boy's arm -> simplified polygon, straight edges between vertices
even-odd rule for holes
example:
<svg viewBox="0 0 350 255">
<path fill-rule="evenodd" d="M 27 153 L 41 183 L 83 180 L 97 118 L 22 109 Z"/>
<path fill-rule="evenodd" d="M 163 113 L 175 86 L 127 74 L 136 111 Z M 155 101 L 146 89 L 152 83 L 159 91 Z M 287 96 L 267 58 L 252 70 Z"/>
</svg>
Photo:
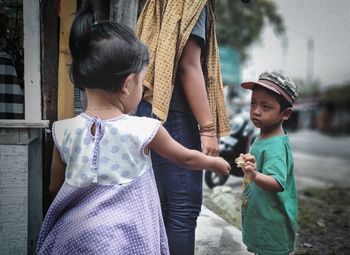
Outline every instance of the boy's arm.
<svg viewBox="0 0 350 255">
<path fill-rule="evenodd" d="M 65 173 L 66 165 L 62 160 L 60 156 L 60 154 L 56 146 L 54 146 L 53 153 L 51 168 L 51 172 L 49 190 L 52 196 L 55 197 L 62 185 L 64 181 L 65 177 Z"/>
<path fill-rule="evenodd" d="M 243 168 L 242 168 L 246 176 L 253 181 L 257 185 L 263 189 L 270 192 L 279 192 L 283 191 L 283 189 L 279 183 L 278 183 L 274 177 L 267 175 L 257 171 L 256 168 L 255 157 L 250 154 L 242 155 L 245 162 Z"/>
<path fill-rule="evenodd" d="M 167 159 L 186 168 L 198 170 L 208 169 L 218 173 L 228 175 L 230 170 L 230 166 L 223 158 L 217 157 L 208 156 L 196 150 L 192 150 L 188 149 L 180 144 L 172 138 L 163 126 L 160 126 L 158 131 L 154 138 L 150 143 L 148 147 L 153 150 L 158 154 Z"/>
<path fill-rule="evenodd" d="M 201 126 L 213 123 L 212 115 L 210 109 L 207 94 L 205 82 L 200 60 L 201 54 L 201 48 L 199 42 L 194 37 L 190 36 L 183 50 L 178 66 L 179 74 L 186 98 L 197 122 Z M 212 156 L 218 156 L 218 143 L 215 131 L 211 131 L 209 136 L 201 136 L 202 149 L 203 153 Z"/>
</svg>

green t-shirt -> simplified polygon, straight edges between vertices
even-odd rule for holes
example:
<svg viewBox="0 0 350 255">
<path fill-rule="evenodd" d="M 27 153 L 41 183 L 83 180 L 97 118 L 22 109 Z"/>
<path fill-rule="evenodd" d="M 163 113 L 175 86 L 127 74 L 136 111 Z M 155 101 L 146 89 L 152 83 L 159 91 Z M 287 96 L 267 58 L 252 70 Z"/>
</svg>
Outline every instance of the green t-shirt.
<svg viewBox="0 0 350 255">
<path fill-rule="evenodd" d="M 243 191 L 242 200 L 242 229 L 243 241 L 246 245 L 248 250 L 260 254 L 287 254 L 294 250 L 295 233 L 297 228 L 298 210 L 298 206 L 297 195 L 293 173 L 294 163 L 288 136 L 284 135 L 263 139 L 256 139 L 251 149 L 250 153 L 255 156 L 257 169 L 260 172 L 273 177 L 283 187 L 283 192 L 269 192 L 264 190 L 250 181 Z"/>
</svg>

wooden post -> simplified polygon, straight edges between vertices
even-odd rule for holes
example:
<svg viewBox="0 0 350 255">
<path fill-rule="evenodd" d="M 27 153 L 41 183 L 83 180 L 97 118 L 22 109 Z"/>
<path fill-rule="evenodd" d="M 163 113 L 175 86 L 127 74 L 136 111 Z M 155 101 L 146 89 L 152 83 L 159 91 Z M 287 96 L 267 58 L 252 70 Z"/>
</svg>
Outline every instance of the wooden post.
<svg viewBox="0 0 350 255">
<path fill-rule="evenodd" d="M 41 67 L 43 106 L 43 120 L 49 120 L 49 129 L 51 131 L 52 123 L 57 120 L 57 111 L 58 67 L 58 47 L 57 32 L 59 27 L 58 18 L 58 1 L 54 0 L 55 1 L 42 1 L 41 6 L 41 29 L 42 33 L 41 40 L 41 49 L 42 63 Z M 43 188 L 43 214 L 45 215 L 47 210 L 50 206 L 51 200 L 48 187 L 49 187 L 50 173 L 52 157 L 53 145 L 54 145 L 51 133 L 45 132 L 43 136 L 43 170 L 42 174 Z"/>
<path fill-rule="evenodd" d="M 58 80 L 58 105 L 57 109 L 58 115 L 58 119 L 62 119 L 69 118 L 74 116 L 74 87 L 70 80 L 69 75 L 69 71 L 68 66 L 71 62 L 71 59 L 69 49 L 69 36 L 70 28 L 74 18 L 74 14 L 77 8 L 77 0 L 61 0 L 60 13 L 60 30 L 59 57 Z"/>
</svg>

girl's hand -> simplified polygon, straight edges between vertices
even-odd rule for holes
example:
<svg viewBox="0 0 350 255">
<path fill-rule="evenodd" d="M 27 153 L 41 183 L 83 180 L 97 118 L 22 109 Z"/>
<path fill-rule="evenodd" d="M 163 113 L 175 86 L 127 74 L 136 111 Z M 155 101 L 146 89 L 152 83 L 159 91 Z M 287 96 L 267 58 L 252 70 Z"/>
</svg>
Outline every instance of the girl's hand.
<svg viewBox="0 0 350 255">
<path fill-rule="evenodd" d="M 202 148 L 202 152 L 206 155 L 213 156 L 218 156 L 219 154 L 219 149 L 218 140 L 215 133 L 202 133 L 204 134 L 200 134 Z"/>
<path fill-rule="evenodd" d="M 222 158 L 220 157 L 213 157 L 211 158 L 215 161 L 213 165 L 214 165 L 213 169 L 209 169 L 212 171 L 216 173 L 225 175 L 229 175 L 231 168 L 228 162 Z"/>
</svg>

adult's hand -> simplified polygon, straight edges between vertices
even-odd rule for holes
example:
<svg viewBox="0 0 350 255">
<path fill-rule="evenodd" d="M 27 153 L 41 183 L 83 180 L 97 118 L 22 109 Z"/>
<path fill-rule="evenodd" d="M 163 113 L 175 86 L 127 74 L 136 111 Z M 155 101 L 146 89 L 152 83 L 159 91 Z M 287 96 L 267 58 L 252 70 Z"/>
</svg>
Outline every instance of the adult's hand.
<svg viewBox="0 0 350 255">
<path fill-rule="evenodd" d="M 219 149 L 218 140 L 216 136 L 207 136 L 201 135 L 201 138 L 202 152 L 207 155 L 212 156 L 218 156 L 219 154 Z"/>
</svg>

